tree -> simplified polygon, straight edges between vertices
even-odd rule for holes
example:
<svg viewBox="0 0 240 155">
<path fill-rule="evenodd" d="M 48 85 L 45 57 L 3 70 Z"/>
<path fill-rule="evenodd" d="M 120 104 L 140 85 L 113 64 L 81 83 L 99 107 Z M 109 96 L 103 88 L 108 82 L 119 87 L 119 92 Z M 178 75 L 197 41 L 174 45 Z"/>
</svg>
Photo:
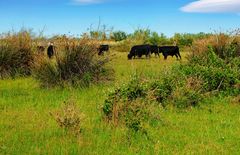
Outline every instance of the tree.
<svg viewBox="0 0 240 155">
<path fill-rule="evenodd" d="M 116 41 L 121 41 L 127 39 L 127 34 L 123 31 L 115 31 L 117 32 L 113 32 L 111 38 L 112 39 Z"/>
</svg>

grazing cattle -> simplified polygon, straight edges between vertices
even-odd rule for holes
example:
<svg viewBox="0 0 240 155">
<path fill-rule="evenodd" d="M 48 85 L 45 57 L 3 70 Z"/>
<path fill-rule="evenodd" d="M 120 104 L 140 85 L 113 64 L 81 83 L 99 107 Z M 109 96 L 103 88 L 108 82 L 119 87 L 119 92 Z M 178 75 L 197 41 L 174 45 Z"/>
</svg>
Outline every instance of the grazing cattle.
<svg viewBox="0 0 240 155">
<path fill-rule="evenodd" d="M 50 43 L 50 45 L 49 45 L 47 50 L 47 54 L 50 59 L 52 58 L 55 52 L 55 48 L 53 44 L 54 43 Z"/>
<path fill-rule="evenodd" d="M 152 55 L 154 52 L 155 56 L 156 56 L 160 57 L 159 52 L 159 47 L 156 45 L 150 45 L 150 50 Z"/>
<path fill-rule="evenodd" d="M 45 47 L 43 46 L 37 46 L 37 50 L 39 53 L 43 53 L 45 51 Z"/>
<path fill-rule="evenodd" d="M 150 49 L 150 45 L 135 45 L 137 46 L 133 46 L 131 49 L 131 50 L 128 55 L 128 59 L 132 59 L 133 57 L 135 58 L 136 56 L 140 58 L 143 56 L 141 55 L 145 55 L 147 59 L 148 56 L 149 58 L 151 53 Z"/>
<path fill-rule="evenodd" d="M 178 60 L 179 57 L 181 60 L 181 56 L 179 51 L 179 47 L 177 46 L 160 46 L 159 49 L 159 53 L 162 53 L 164 57 L 165 61 L 166 60 L 168 56 L 172 56 L 173 58 L 174 54 Z"/>
<path fill-rule="evenodd" d="M 103 52 L 108 52 L 109 50 L 109 45 L 100 45 L 98 49 L 98 55 L 103 55 L 105 53 Z"/>
</svg>

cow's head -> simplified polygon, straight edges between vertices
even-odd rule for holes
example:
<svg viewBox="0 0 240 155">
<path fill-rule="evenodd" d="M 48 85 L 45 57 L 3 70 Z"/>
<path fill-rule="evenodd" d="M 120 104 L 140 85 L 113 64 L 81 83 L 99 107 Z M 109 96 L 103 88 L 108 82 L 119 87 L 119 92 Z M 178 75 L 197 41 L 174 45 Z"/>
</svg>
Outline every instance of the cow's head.
<svg viewBox="0 0 240 155">
<path fill-rule="evenodd" d="M 132 55 L 130 54 L 128 54 L 128 60 L 131 60 L 132 59 Z"/>
</svg>

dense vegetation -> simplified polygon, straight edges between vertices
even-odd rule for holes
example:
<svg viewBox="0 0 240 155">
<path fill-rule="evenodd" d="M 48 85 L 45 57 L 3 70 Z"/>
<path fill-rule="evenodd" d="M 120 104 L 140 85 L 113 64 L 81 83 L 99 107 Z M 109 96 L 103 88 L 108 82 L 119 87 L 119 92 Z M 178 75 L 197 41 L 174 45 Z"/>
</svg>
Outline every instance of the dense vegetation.
<svg viewBox="0 0 240 155">
<path fill-rule="evenodd" d="M 203 42 L 203 40 L 198 41 L 194 44 L 192 53 L 188 57 L 188 61 L 172 67 L 170 71 L 152 80 L 142 79 L 138 77 L 134 77 L 128 84 L 116 89 L 110 93 L 103 107 L 103 111 L 108 120 L 112 120 L 115 124 L 116 121 L 123 121 L 126 126 L 137 131 L 141 129 L 146 120 L 148 122 L 156 117 L 149 118 L 150 113 L 152 112 L 154 108 L 148 109 L 149 105 L 156 104 L 166 108 L 170 105 L 179 108 L 185 108 L 198 106 L 204 99 L 210 98 L 221 94 L 225 96 L 232 95 L 240 95 L 240 68 L 239 64 L 240 60 L 240 46 L 236 42 L 236 36 L 232 37 L 223 34 L 219 34 L 213 38 L 203 39 L 208 44 L 199 46 L 199 42 Z M 221 45 L 218 45 L 220 41 Z"/>
<path fill-rule="evenodd" d="M 55 61 L 50 60 L 45 58 L 40 59 L 35 63 L 33 71 L 35 78 L 40 82 L 42 86 L 47 87 L 60 86 L 64 87 L 65 86 L 79 86 L 88 87 L 92 83 L 107 81 L 112 79 L 114 72 L 110 67 L 106 67 L 106 63 L 110 60 L 107 58 L 102 58 L 96 57 L 97 53 L 97 48 L 93 44 L 89 44 L 89 41 L 83 41 L 79 42 L 81 43 L 76 43 L 76 41 L 67 42 L 66 48 L 56 54 Z"/>
<path fill-rule="evenodd" d="M 22 31 L 18 33 L 3 35 L 0 40 L 1 50 L 0 73 L 1 77 L 0 84 L 0 154 L 119 154 L 223 154 L 231 154 L 240 152 L 239 138 L 240 68 L 240 38 L 238 33 L 229 35 L 222 33 L 213 35 L 200 33 L 196 35 L 185 34 L 180 37 L 177 33 L 172 39 L 148 30 L 138 30 L 132 34 L 126 36 L 120 30 L 115 37 L 120 37 L 117 43 L 107 39 L 113 39 L 103 31 L 101 33 L 91 32 L 85 34 L 80 38 L 76 38 L 64 36 L 57 36 L 47 39 L 37 37 L 26 31 Z M 174 57 L 164 61 L 163 58 L 139 59 L 128 61 L 126 55 L 130 47 L 135 44 L 148 43 L 162 45 L 172 45 L 178 36 L 182 41 L 181 50 L 183 57 L 183 61 L 177 61 Z M 45 54 L 36 52 L 36 46 L 40 43 L 45 44 L 50 41 L 54 42 L 58 52 L 53 59 L 47 59 Z M 101 57 L 96 56 L 96 45 L 107 41 L 112 44 L 110 52 L 114 54 Z M 99 34 L 104 34 L 104 37 L 98 37 Z M 163 38 L 167 38 L 165 43 Z"/>
</svg>

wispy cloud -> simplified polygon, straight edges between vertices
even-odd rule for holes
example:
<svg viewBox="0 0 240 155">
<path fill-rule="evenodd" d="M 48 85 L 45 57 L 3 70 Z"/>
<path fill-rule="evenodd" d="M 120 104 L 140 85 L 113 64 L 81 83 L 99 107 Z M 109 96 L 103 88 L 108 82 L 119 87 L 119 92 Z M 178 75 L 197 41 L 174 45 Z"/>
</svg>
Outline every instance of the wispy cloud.
<svg viewBox="0 0 240 155">
<path fill-rule="evenodd" d="M 79 5 L 83 5 L 96 4 L 104 2 L 104 0 L 73 0 L 73 4 Z"/>
<path fill-rule="evenodd" d="M 196 1 L 191 3 L 181 8 L 182 11 L 185 12 L 189 12 L 206 13 L 221 13 L 225 12 L 232 13 L 240 13 L 240 0 L 198 0 Z"/>
</svg>

